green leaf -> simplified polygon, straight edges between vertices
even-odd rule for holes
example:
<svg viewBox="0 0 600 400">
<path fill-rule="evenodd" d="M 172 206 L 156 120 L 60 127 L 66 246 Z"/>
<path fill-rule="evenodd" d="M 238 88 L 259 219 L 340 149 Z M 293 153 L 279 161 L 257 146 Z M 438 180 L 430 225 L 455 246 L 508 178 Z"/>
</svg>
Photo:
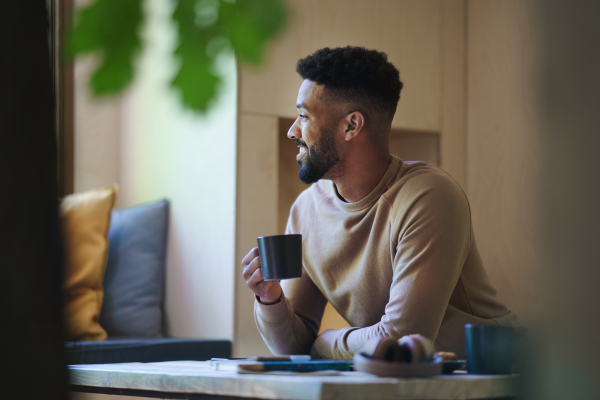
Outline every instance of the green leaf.
<svg viewBox="0 0 600 400">
<path fill-rule="evenodd" d="M 180 64 L 178 71 L 170 85 L 179 92 L 184 106 L 198 112 L 205 112 L 209 107 L 211 100 L 215 97 L 220 78 L 213 73 L 214 60 L 207 55 L 206 47 L 211 37 L 219 34 L 219 28 L 214 20 L 211 25 L 207 23 L 206 13 L 202 12 L 202 2 L 207 7 L 217 7 L 213 11 L 218 15 L 219 0 L 215 2 L 191 0 L 179 0 L 172 17 L 178 25 L 179 43 L 173 54 L 179 60 Z M 201 28 L 197 26 L 197 21 L 201 19 Z"/>
<path fill-rule="evenodd" d="M 94 94 L 99 95 L 108 95 L 116 93 L 124 89 L 132 81 L 134 74 L 133 64 L 130 59 L 124 56 L 120 56 L 118 57 L 105 57 L 104 62 L 99 65 L 92 75 L 90 82 L 90 85 Z"/>
<path fill-rule="evenodd" d="M 261 62 L 267 44 L 285 24 L 287 12 L 280 0 L 170 0 L 176 3 L 172 17 L 178 28 L 178 45 L 173 54 L 179 62 L 179 67 L 171 83 L 172 87 L 180 93 L 184 107 L 204 113 L 218 94 L 218 88 L 221 80 L 216 72 L 216 58 L 222 52 L 233 51 L 241 61 L 256 64 Z M 74 28 L 69 36 L 67 55 L 73 57 L 88 53 L 94 53 L 100 56 L 100 63 L 90 79 L 92 93 L 99 96 L 118 93 L 130 84 L 134 75 L 134 59 L 141 47 L 140 30 L 144 20 L 141 0 L 98 0 L 77 11 Z"/>
<path fill-rule="evenodd" d="M 78 10 L 75 17 L 75 25 L 68 38 L 67 56 L 74 57 L 82 54 L 95 53 L 100 56 L 99 64 L 90 81 L 92 93 L 98 96 L 114 94 L 126 88 L 133 78 L 133 62 L 141 46 L 141 41 L 139 33 L 143 18 L 141 10 L 141 0 L 98 0 L 85 7 Z"/>
<path fill-rule="evenodd" d="M 187 108 L 200 112 L 204 112 L 208 110 L 211 102 L 216 96 L 218 87 L 221 82 L 220 78 L 211 72 L 211 67 L 208 63 L 198 62 L 190 59 L 186 59 L 172 82 L 172 86 L 180 92 L 183 105 Z"/>
<path fill-rule="evenodd" d="M 242 60 L 254 64 L 261 63 L 266 45 L 281 29 L 285 24 L 287 17 L 287 12 L 280 0 L 238 0 L 234 3 L 222 2 L 222 11 L 220 17 L 220 22 L 229 29 L 231 42 L 235 50 L 237 56 Z"/>
<path fill-rule="evenodd" d="M 173 14 L 173 20 L 178 24 L 179 44 L 174 53 L 181 63 L 179 70 L 171 85 L 181 94 L 184 106 L 200 112 L 206 112 L 212 99 L 218 94 L 218 87 L 220 80 L 215 73 L 215 57 L 223 51 L 234 50 L 240 60 L 256 64 L 262 60 L 266 45 L 284 25 L 287 14 L 280 0 L 238 0 L 233 2 L 224 0 L 179 0 Z"/>
</svg>

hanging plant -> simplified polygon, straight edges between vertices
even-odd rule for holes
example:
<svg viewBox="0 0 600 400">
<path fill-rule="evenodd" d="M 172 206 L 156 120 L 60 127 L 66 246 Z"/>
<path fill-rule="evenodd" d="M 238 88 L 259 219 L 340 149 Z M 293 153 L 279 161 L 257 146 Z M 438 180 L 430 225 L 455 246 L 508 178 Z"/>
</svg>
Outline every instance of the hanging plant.
<svg viewBox="0 0 600 400">
<path fill-rule="evenodd" d="M 184 107 L 200 113 L 206 112 L 211 101 L 217 96 L 220 79 L 215 72 L 216 57 L 223 52 L 233 52 L 239 61 L 255 65 L 262 61 L 266 46 L 284 26 L 287 12 L 281 0 L 174 0 L 172 19 L 177 26 L 178 44 L 172 55 L 178 60 L 179 67 L 171 83 L 172 88 L 179 92 Z M 140 33 L 145 20 L 143 0 L 97 0 L 76 11 L 74 26 L 68 38 L 67 55 L 71 57 L 92 53 L 99 56 L 99 63 L 90 79 L 91 92 L 96 96 L 105 96 L 120 93 L 132 82 L 135 72 L 135 59 L 142 49 L 143 43 Z"/>
</svg>

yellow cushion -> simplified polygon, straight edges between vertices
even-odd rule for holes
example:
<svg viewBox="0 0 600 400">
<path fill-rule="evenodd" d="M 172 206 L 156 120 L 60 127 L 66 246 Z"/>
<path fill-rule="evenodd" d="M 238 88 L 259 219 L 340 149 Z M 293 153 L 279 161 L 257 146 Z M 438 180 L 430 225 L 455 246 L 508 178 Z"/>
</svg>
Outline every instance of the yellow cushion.
<svg viewBox="0 0 600 400">
<path fill-rule="evenodd" d="M 108 336 L 98 322 L 103 298 L 103 280 L 108 250 L 108 240 L 107 236 L 110 223 L 110 216 L 116 200 L 117 192 L 117 185 L 66 196 L 62 201 L 60 206 L 65 250 L 64 255 L 63 285 L 65 329 L 66 340 L 78 341 L 83 340 L 104 340 Z"/>
</svg>

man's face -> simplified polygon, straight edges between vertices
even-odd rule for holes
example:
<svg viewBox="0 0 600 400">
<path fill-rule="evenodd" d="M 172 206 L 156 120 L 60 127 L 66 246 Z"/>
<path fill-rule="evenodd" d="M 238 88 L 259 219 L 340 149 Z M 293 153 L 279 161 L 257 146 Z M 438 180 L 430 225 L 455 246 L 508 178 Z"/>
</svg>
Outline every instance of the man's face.
<svg viewBox="0 0 600 400">
<path fill-rule="evenodd" d="M 313 183 L 323 178 L 328 178 L 332 171 L 340 162 L 335 140 L 337 124 L 334 117 L 335 113 L 320 100 L 323 87 L 305 79 L 299 90 L 297 99 L 298 117 L 288 132 L 288 138 L 294 139 L 300 151 L 296 158 L 300 166 L 299 177 L 305 184 Z"/>
</svg>

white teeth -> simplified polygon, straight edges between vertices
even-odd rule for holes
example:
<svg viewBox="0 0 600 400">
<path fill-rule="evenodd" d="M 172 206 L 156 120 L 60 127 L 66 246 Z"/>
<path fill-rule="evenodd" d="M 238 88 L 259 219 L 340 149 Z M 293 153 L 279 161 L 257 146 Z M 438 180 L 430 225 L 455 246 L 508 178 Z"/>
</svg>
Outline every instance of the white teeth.
<svg viewBox="0 0 600 400">
<path fill-rule="evenodd" d="M 299 149 L 299 154 L 301 154 L 307 151 L 307 148 L 300 146 Z"/>
</svg>

